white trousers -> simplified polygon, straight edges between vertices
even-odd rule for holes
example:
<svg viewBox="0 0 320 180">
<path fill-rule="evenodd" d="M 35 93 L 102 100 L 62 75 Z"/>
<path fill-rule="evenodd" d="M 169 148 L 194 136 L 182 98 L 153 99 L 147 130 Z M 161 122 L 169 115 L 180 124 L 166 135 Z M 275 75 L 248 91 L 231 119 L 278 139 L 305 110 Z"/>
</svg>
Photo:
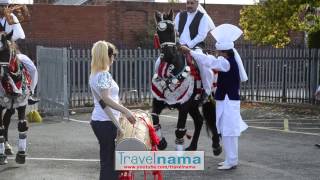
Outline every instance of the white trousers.
<svg viewBox="0 0 320 180">
<path fill-rule="evenodd" d="M 229 166 L 233 166 L 238 165 L 238 136 L 222 136 L 222 140 L 225 153 L 225 157 L 224 164 Z"/>
<path fill-rule="evenodd" d="M 200 73 L 201 79 L 203 86 L 204 89 L 207 94 L 210 95 L 212 91 L 212 85 L 214 81 L 214 78 L 212 70 L 203 64 L 202 60 L 196 60 L 195 58 L 195 60 L 197 63 Z M 155 71 L 157 71 L 160 63 L 160 57 L 157 58 L 155 65 Z M 204 53 L 201 51 L 203 50 L 198 48 L 194 51 Z"/>
</svg>

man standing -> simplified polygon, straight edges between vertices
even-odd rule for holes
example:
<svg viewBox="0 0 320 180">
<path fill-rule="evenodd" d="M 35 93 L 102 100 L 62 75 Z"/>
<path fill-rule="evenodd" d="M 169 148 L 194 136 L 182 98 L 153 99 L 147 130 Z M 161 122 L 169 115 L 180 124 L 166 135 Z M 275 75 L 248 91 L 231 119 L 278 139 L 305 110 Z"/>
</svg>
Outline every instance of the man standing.
<svg viewBox="0 0 320 180">
<path fill-rule="evenodd" d="M 211 55 L 203 55 L 182 46 L 181 48 L 183 52 L 189 52 L 196 59 L 207 59 L 207 63 L 206 66 L 218 71 L 219 71 L 217 85 L 217 89 L 215 93 L 216 107 L 216 124 L 218 132 L 222 137 L 223 145 L 225 153 L 225 160 L 219 164 L 218 170 L 227 170 L 235 168 L 238 164 L 238 139 L 242 132 L 248 128 L 247 124 L 242 119 L 240 112 L 240 83 L 248 80 L 241 58 L 234 46 L 234 41 L 238 39 L 241 36 L 242 32 L 238 27 L 230 24 L 222 24 L 213 30 L 213 35 L 217 42 L 215 46 L 218 52 L 218 58 Z"/>
</svg>

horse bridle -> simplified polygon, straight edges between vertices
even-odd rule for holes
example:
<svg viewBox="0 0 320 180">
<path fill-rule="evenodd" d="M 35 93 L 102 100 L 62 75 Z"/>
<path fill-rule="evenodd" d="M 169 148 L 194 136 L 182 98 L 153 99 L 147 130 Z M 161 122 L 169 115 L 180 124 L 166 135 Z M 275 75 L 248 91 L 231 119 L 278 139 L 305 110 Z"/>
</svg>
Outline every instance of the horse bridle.
<svg viewBox="0 0 320 180">
<path fill-rule="evenodd" d="M 165 31 L 167 28 L 167 24 L 172 24 L 174 27 L 174 21 L 170 20 L 162 20 L 158 22 L 157 26 L 157 30 L 161 31 Z M 171 47 L 176 46 L 176 33 L 174 33 L 174 42 L 164 42 L 160 44 L 160 48 L 162 48 L 166 46 L 167 46 Z M 163 16 L 160 18 L 163 19 Z"/>
</svg>

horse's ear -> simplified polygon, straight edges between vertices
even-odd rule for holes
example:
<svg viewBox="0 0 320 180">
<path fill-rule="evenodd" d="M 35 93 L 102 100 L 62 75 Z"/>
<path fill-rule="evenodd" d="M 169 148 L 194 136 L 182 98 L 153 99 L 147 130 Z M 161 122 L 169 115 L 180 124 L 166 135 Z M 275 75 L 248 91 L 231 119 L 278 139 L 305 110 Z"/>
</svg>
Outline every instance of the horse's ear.
<svg viewBox="0 0 320 180">
<path fill-rule="evenodd" d="M 171 8 L 169 14 L 168 18 L 171 20 L 173 20 L 173 14 L 174 16 L 173 11 Z"/>
<path fill-rule="evenodd" d="M 5 39 L 11 41 L 11 39 L 13 35 L 13 29 L 11 32 L 5 35 Z"/>
<path fill-rule="evenodd" d="M 161 20 L 161 13 L 158 11 L 156 11 L 155 14 L 155 18 L 156 22 L 160 22 Z"/>
</svg>

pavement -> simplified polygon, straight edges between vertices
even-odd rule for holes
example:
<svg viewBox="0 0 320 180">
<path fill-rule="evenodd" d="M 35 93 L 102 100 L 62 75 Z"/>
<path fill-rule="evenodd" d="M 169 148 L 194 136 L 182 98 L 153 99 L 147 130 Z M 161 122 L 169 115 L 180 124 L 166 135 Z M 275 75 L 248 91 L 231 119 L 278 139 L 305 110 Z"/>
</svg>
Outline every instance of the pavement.
<svg viewBox="0 0 320 180">
<path fill-rule="evenodd" d="M 219 179 L 230 180 L 320 180 L 320 149 L 313 145 L 320 142 L 320 120 L 317 113 L 310 112 L 302 116 L 293 115 L 287 111 L 281 111 L 284 116 L 279 116 L 279 107 L 272 109 L 267 108 L 264 112 L 256 110 L 262 108 L 255 105 L 250 105 L 253 107 L 244 107 L 242 112 L 244 118 L 249 125 L 249 129 L 242 134 L 239 141 L 239 165 L 237 169 L 226 171 L 221 171 L 217 170 L 217 164 L 223 160 L 223 154 L 217 157 L 212 155 L 211 142 L 203 128 L 199 141 L 198 150 L 205 150 L 205 171 L 163 171 L 165 180 L 219 180 Z M 45 117 L 43 123 L 31 123 L 28 135 L 28 158 L 26 164 L 20 166 L 14 162 L 14 156 L 9 157 L 9 164 L 0 166 L 0 180 L 97 180 L 99 175 L 99 151 L 97 141 L 89 125 L 90 114 L 86 113 L 82 114 L 71 115 L 70 120 L 62 120 L 57 117 Z M 163 132 L 169 144 L 167 150 L 174 150 L 174 128 L 176 124 L 177 111 L 164 110 L 160 119 L 163 128 Z M 17 124 L 17 120 L 13 119 L 10 127 L 9 136 L 9 141 L 13 145 L 16 153 Z M 283 128 L 283 119 L 289 119 L 289 129 Z M 192 131 L 193 127 L 192 119 L 188 119 L 187 124 L 187 128 Z M 262 117 L 261 113 L 267 114 L 273 111 L 278 116 Z M 136 180 L 143 179 L 143 172 L 136 172 Z M 150 174 L 149 179 L 154 179 Z M 296 117 L 299 119 L 292 119 Z"/>
</svg>

